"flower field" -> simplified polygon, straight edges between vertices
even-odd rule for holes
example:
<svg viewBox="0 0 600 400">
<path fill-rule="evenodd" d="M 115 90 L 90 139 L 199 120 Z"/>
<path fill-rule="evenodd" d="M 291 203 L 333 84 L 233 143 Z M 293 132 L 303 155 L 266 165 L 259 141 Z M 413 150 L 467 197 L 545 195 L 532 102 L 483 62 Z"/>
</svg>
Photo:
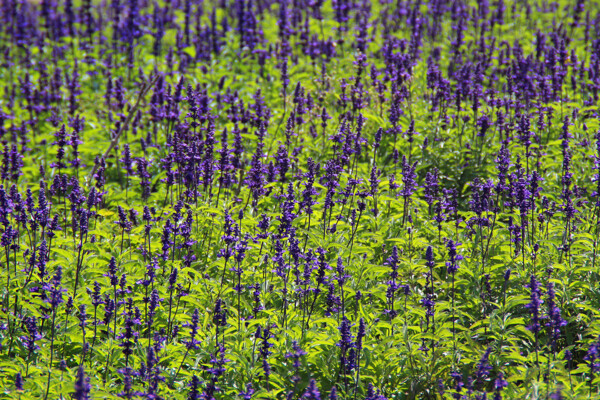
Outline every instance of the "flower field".
<svg viewBox="0 0 600 400">
<path fill-rule="evenodd" d="M 218 0 L 3 0 L 0 11 L 0 399 L 288 399 L 292 400 L 495 399 L 600 399 L 600 120 L 600 7 L 594 1 L 500 0 Z"/>
</svg>

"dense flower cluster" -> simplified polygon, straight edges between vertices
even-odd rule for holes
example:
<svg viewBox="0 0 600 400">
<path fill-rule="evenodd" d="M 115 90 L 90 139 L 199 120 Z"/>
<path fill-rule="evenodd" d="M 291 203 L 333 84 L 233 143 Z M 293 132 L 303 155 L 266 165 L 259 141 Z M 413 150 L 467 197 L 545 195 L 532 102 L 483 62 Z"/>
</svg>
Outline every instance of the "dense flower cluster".
<svg viewBox="0 0 600 400">
<path fill-rule="evenodd" d="M 528 398 L 597 397 L 600 366 L 598 271 L 600 211 L 600 10 L 590 1 L 357 0 L 105 1 L 5 0 L 0 7 L 0 384 L 9 398 L 284 399 L 477 399 Z"/>
</svg>

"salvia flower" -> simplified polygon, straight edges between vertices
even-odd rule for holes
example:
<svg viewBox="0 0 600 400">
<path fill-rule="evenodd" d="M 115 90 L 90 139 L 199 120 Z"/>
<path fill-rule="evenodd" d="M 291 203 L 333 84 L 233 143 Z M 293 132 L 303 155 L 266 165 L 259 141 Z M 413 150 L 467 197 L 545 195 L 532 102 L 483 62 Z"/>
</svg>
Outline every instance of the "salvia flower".
<svg viewBox="0 0 600 400">
<path fill-rule="evenodd" d="M 454 242 L 453 240 L 447 240 L 446 244 L 448 255 L 448 261 L 446 261 L 446 266 L 449 274 L 455 274 L 458 270 L 458 262 L 463 259 L 463 256 L 457 253 L 457 247 L 461 245 L 461 243 Z"/>
<path fill-rule="evenodd" d="M 540 331 L 541 327 L 540 321 L 542 317 L 540 308 L 543 303 L 543 300 L 541 300 L 541 290 L 540 285 L 535 276 L 536 275 L 531 275 L 530 282 L 525 286 L 530 289 L 530 302 L 526 306 L 530 313 L 531 317 L 531 323 L 527 327 L 527 329 L 534 333 L 538 333 Z"/>
<path fill-rule="evenodd" d="M 91 391 L 90 378 L 86 377 L 84 369 L 82 365 L 78 367 L 75 383 L 75 391 L 73 394 L 73 399 L 82 400 L 87 400 L 91 399 L 90 395 Z"/>
</svg>

